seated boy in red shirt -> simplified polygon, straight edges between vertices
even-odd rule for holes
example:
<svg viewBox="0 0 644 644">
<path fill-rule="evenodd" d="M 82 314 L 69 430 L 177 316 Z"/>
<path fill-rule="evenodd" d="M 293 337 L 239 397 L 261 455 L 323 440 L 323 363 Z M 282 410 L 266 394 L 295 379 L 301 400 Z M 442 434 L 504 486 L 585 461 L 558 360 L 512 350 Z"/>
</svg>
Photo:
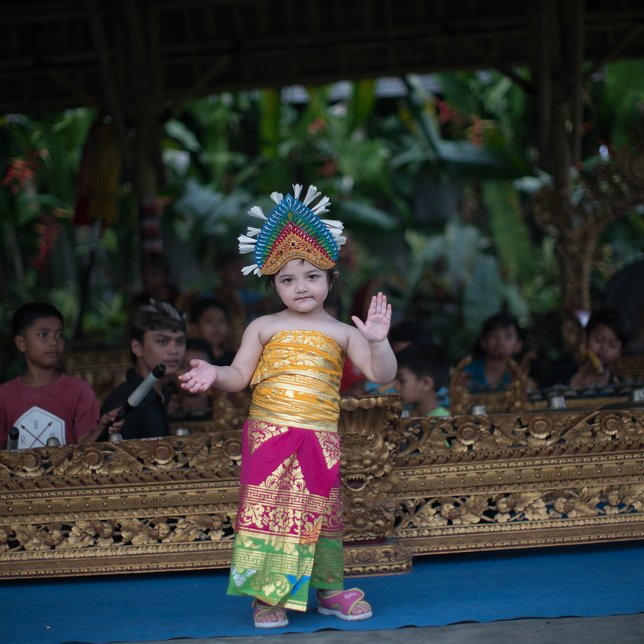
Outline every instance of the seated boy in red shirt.
<svg viewBox="0 0 644 644">
<path fill-rule="evenodd" d="M 9 430 L 14 426 L 19 430 L 18 449 L 44 447 L 49 438 L 55 437 L 61 445 L 88 442 L 94 439 L 100 429 L 110 423 L 111 417 L 107 415 L 99 420 L 99 405 L 95 394 L 90 385 L 83 380 L 67 375 L 61 371 L 60 366 L 65 344 L 63 316 L 57 308 L 47 303 L 32 302 L 21 306 L 15 313 L 12 320 L 12 332 L 16 346 L 25 358 L 26 365 L 22 374 L 0 386 L 0 448 L 6 448 Z"/>
</svg>

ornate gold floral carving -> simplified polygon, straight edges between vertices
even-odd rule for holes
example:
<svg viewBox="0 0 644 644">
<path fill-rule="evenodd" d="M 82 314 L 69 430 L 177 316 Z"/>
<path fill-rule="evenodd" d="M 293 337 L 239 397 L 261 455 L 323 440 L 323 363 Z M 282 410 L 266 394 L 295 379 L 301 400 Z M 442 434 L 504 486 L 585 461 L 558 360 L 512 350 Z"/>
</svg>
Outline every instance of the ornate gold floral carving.
<svg viewBox="0 0 644 644">
<path fill-rule="evenodd" d="M 396 396 L 368 396 L 342 400 L 341 423 L 346 571 L 351 574 L 384 574 L 409 570 L 414 555 L 477 549 L 515 548 L 644 538 L 644 408 L 631 406 L 619 409 L 516 410 L 512 413 L 438 418 L 401 418 L 401 400 Z M 240 427 L 213 432 L 213 422 L 202 422 L 203 432 L 161 439 L 0 452 L 0 579 L 159 570 L 184 570 L 229 566 L 239 489 Z"/>
<path fill-rule="evenodd" d="M 100 548 L 103 555 L 107 556 L 116 549 L 122 549 L 130 545 L 138 546 L 200 541 L 223 541 L 232 539 L 232 523 L 230 514 L 219 514 L 210 515 L 156 516 L 152 518 L 132 517 L 125 517 L 109 519 L 81 519 L 71 522 L 55 522 L 27 525 L 16 522 L 10 522 L 0 530 L 0 550 L 10 554 L 37 550 L 60 551 L 65 556 L 73 551 L 90 549 L 96 547 Z"/>
<path fill-rule="evenodd" d="M 401 448 L 397 457 L 398 503 L 393 535 L 406 543 L 414 553 L 448 552 L 476 548 L 505 548 L 617 539 L 635 539 L 644 537 L 644 409 L 526 412 L 478 417 L 460 417 L 441 419 L 403 419 Z"/>
<path fill-rule="evenodd" d="M 401 506 L 397 519 L 397 533 L 411 529 L 418 532 L 441 526 L 464 526 L 548 522 L 561 519 L 596 518 L 641 512 L 644 502 L 644 485 L 632 485 L 616 486 L 610 485 L 605 487 L 561 489 L 545 491 L 527 491 L 507 493 L 430 497 L 412 502 L 406 500 Z"/>
<path fill-rule="evenodd" d="M 342 443 L 341 456 L 341 470 L 343 474 L 344 489 L 345 523 L 347 530 L 345 536 L 346 541 L 385 538 L 393 525 L 395 506 L 388 496 L 395 484 L 394 464 L 400 438 L 399 423 L 402 406 L 402 400 L 397 395 L 343 398 L 339 429 Z"/>
<path fill-rule="evenodd" d="M 406 546 L 404 542 L 391 540 L 378 543 L 371 543 L 347 542 L 344 547 L 345 565 L 346 571 L 353 575 L 360 576 L 375 574 L 394 574 L 411 571 L 412 565 L 412 553 Z"/>
<path fill-rule="evenodd" d="M 620 410 L 583 412 L 570 410 L 551 410 L 547 411 L 526 411 L 513 414 L 499 414 L 487 416 L 463 416 L 401 419 L 401 440 L 396 462 L 402 465 L 418 464 L 436 459 L 438 455 L 450 455 L 450 460 L 456 460 L 461 453 L 482 451 L 497 451 L 505 457 L 519 454 L 518 448 L 541 450 L 556 447 L 561 451 L 578 449 L 583 446 L 589 451 L 602 451 L 606 442 L 635 443 L 644 439 L 644 427 L 641 410 Z"/>
<path fill-rule="evenodd" d="M 644 122 L 640 122 L 633 132 L 633 137 L 630 145 L 614 153 L 611 159 L 594 164 L 592 169 L 579 171 L 574 197 L 569 191 L 548 185 L 533 196 L 533 211 L 536 222 L 545 231 L 556 239 L 563 304 L 562 309 L 571 313 L 564 319 L 562 331 L 564 340 L 570 349 L 576 349 L 580 344 L 581 327 L 572 314 L 575 310 L 591 310 L 590 293 L 590 277 L 592 264 L 601 234 L 610 223 L 625 215 L 644 202 L 644 144 Z"/>
<path fill-rule="evenodd" d="M 484 405 L 488 413 L 501 413 L 519 409 L 526 409 L 528 401 L 528 392 L 536 386 L 529 377 L 529 365 L 534 355 L 529 352 L 519 364 L 510 358 L 505 361 L 510 377 L 510 383 L 505 389 L 498 390 L 471 392 L 468 387 L 465 368 L 473 359 L 469 356 L 463 358 L 452 371 L 450 378 L 450 410 L 454 415 L 467 414 L 474 404 Z"/>
</svg>

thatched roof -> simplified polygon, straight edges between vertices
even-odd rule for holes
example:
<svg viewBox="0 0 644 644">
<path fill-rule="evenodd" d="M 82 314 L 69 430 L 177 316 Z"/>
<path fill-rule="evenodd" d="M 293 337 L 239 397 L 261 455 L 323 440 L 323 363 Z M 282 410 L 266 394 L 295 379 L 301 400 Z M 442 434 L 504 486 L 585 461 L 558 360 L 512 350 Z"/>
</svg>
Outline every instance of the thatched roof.
<svg viewBox="0 0 644 644">
<path fill-rule="evenodd" d="M 318 84 L 343 79 L 370 78 L 416 72 L 497 67 L 512 73 L 512 68 L 523 66 L 564 74 L 568 60 L 581 57 L 599 64 L 612 57 L 644 57 L 644 3 L 638 0 L 546 0 L 521 2 L 512 0 L 219 0 L 5 0 L 0 7 L 0 112 L 38 112 L 83 105 L 108 105 L 115 100 L 127 104 L 127 97 L 142 88 L 172 105 L 199 96 L 223 91 L 296 84 Z"/>
</svg>

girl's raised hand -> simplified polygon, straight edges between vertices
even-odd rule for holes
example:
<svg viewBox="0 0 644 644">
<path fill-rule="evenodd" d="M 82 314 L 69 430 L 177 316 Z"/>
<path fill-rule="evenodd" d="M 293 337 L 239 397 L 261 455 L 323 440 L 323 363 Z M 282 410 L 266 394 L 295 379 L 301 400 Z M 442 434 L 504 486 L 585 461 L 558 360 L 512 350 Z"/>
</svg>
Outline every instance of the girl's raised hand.
<svg viewBox="0 0 644 644">
<path fill-rule="evenodd" d="M 199 393 L 207 391 L 215 381 L 217 377 L 217 367 L 203 360 L 197 359 L 190 360 L 191 369 L 185 373 L 178 376 L 182 388 L 191 393 Z"/>
<path fill-rule="evenodd" d="M 378 342 L 386 339 L 390 328 L 392 313 L 392 307 L 387 302 L 386 296 L 382 292 L 378 292 L 378 294 L 372 297 L 366 320 L 364 323 L 356 316 L 352 316 L 352 320 L 365 339 L 370 342 Z"/>
</svg>

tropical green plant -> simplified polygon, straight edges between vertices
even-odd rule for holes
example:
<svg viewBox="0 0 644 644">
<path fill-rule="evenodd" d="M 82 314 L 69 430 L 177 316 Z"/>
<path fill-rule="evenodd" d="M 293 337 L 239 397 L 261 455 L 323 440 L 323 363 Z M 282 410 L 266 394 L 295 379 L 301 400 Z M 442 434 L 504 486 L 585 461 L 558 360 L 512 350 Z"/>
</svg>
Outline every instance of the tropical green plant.
<svg viewBox="0 0 644 644">
<path fill-rule="evenodd" d="M 67 337 L 76 339 L 99 330 L 97 337 L 103 342 L 109 342 L 121 337 L 125 319 L 122 313 L 116 313 L 112 293 L 124 290 L 130 279 L 131 272 L 127 259 L 132 251 L 132 236 L 127 217 L 123 217 L 118 226 L 102 232 L 100 225 L 78 226 L 73 221 L 82 148 L 95 115 L 92 110 L 79 109 L 35 118 L 22 115 L 10 115 L 0 122 L 6 167 L 0 193 L 0 225 L 3 246 L 0 261 L 2 280 L 2 301 L 0 317 L 5 329 L 13 312 L 20 304 L 30 300 L 46 300 L 59 307 L 65 318 Z M 89 326 L 81 317 L 84 283 L 93 296 L 87 301 Z M 97 272 L 91 270 L 98 254 L 103 264 Z"/>
<path fill-rule="evenodd" d="M 527 215 L 525 184 L 541 181 L 532 165 L 534 110 L 519 85 L 495 71 L 438 74 L 439 92 L 428 92 L 414 75 L 403 79 L 408 93 L 394 100 L 378 98 L 373 79 L 344 84 L 348 91 L 339 99 L 333 86 L 307 87 L 305 104 L 288 103 L 279 89 L 223 94 L 193 101 L 164 124 L 163 153 L 167 178 L 162 193 L 168 204 L 163 217 L 164 236 L 170 249 L 195 258 L 195 287 L 210 285 L 216 255 L 234 246 L 250 203 L 270 207 L 269 192 L 287 190 L 292 181 L 316 185 L 333 200 L 333 212 L 364 251 L 360 269 L 347 280 L 353 284 L 388 274 L 400 311 L 419 310 L 431 316 L 438 328 L 449 329 L 452 346 L 465 347 L 483 315 L 504 304 L 526 319 L 547 313 L 560 305 L 553 240 L 536 229 Z M 0 200 L 2 322 L 18 302 L 37 297 L 53 298 L 67 313 L 70 330 L 106 338 L 123 320 L 126 299 L 136 281 L 139 256 L 137 210 L 125 183 L 120 197 L 118 221 L 112 226 L 75 226 L 72 219 L 81 151 L 94 114 L 91 110 L 74 110 L 38 118 L 12 115 L 0 120 L 0 162 L 5 169 Z M 585 141 L 586 157 L 625 139 L 642 99 L 641 61 L 627 61 L 605 67 L 591 79 Z M 636 214 L 606 232 L 595 278 L 598 289 L 609 280 L 614 268 L 643 251 L 634 240 L 641 234 L 641 216 Z M 420 221 L 414 203 L 419 186 L 429 175 L 439 186 L 456 186 L 468 201 L 458 217 Z"/>
<path fill-rule="evenodd" d="M 411 251 L 410 267 L 406 275 L 404 308 L 410 315 L 428 319 L 432 329 L 454 359 L 460 358 L 468 352 L 479 331 L 482 320 L 502 309 L 509 310 L 525 323 L 529 316 L 528 303 L 515 282 L 510 281 L 503 275 L 500 263 L 493 251 L 490 240 L 475 226 L 452 220 L 446 224 L 443 233 L 429 236 L 418 231 L 409 230 L 406 235 Z"/>
</svg>

